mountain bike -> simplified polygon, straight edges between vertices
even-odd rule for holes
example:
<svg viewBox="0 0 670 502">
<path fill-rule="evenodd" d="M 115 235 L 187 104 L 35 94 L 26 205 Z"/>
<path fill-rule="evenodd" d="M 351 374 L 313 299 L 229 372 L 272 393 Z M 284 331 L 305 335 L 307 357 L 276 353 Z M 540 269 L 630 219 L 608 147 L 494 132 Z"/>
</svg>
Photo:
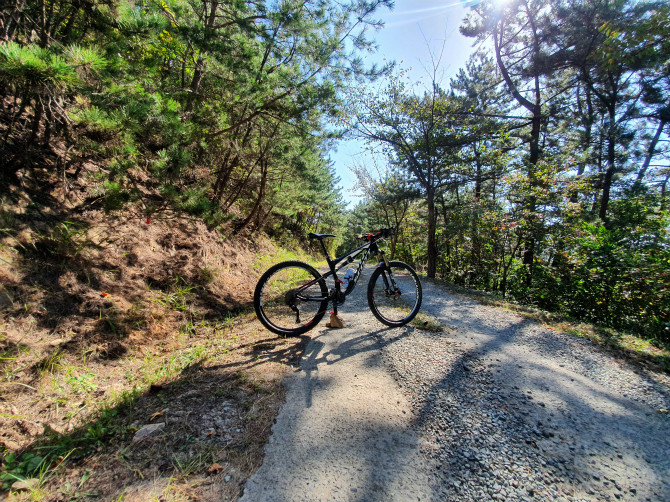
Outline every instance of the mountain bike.
<svg viewBox="0 0 670 502">
<path fill-rule="evenodd" d="M 393 327 L 403 326 L 412 320 L 419 311 L 422 299 L 422 288 L 416 272 L 407 263 L 387 260 L 383 249 L 379 247 L 378 241 L 390 237 L 395 230 L 393 226 L 358 237 L 364 244 L 338 258 L 330 259 L 324 240 L 336 235 L 311 233 L 309 237 L 319 241 L 330 270 L 324 275 L 308 264 L 298 261 L 287 261 L 274 265 L 263 274 L 256 286 L 254 296 L 254 307 L 258 318 L 265 327 L 274 333 L 287 336 L 297 336 L 310 330 L 318 324 L 328 310 L 328 305 L 332 303 L 333 314 L 337 315 L 338 306 L 342 305 L 355 288 L 369 255 L 379 255 L 379 261 L 368 282 L 367 297 L 369 307 L 373 315 L 383 324 Z M 358 259 L 357 267 L 348 269 L 340 279 L 337 273 Z M 331 275 L 334 281 L 334 287 L 329 288 L 326 281 Z"/>
</svg>

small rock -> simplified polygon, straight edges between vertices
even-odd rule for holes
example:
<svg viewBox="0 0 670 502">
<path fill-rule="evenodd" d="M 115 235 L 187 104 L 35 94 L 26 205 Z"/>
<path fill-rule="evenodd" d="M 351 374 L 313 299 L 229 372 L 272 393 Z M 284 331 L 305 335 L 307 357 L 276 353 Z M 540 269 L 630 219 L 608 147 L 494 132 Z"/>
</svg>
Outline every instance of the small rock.
<svg viewBox="0 0 670 502">
<path fill-rule="evenodd" d="M 27 480 L 18 481 L 14 482 L 11 486 L 11 491 L 26 491 L 31 490 L 39 484 L 39 479 L 35 478 L 25 479 Z"/>
<path fill-rule="evenodd" d="M 136 433 L 133 438 L 132 442 L 138 442 L 143 440 L 149 437 L 157 434 L 165 428 L 165 423 L 158 423 L 154 424 L 150 424 L 142 426 Z"/>
</svg>

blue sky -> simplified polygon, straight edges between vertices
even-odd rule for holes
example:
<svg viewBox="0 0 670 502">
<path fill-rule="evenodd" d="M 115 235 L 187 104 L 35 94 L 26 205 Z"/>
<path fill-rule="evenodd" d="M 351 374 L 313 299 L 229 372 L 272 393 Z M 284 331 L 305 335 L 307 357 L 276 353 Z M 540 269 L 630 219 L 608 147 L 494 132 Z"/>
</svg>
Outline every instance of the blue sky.
<svg viewBox="0 0 670 502">
<path fill-rule="evenodd" d="M 396 0 L 394 11 L 382 10 L 376 17 L 385 20 L 385 27 L 373 35 L 379 47 L 376 54 L 368 58 L 370 61 L 395 60 L 401 68 L 408 69 L 413 81 L 417 82 L 417 91 L 421 90 L 423 82 L 430 80 L 426 68 L 432 68 L 431 52 L 438 58 L 441 52 L 440 72 L 443 82 L 448 82 L 465 63 L 469 56 L 474 50 L 472 46 L 474 40 L 463 37 L 458 29 L 468 9 L 460 0 Z M 355 178 L 348 168 L 356 163 L 371 164 L 371 159 L 366 154 L 362 143 L 355 141 L 341 141 L 337 146 L 337 150 L 329 152 L 337 174 L 341 180 L 340 184 L 344 198 L 351 208 L 359 199 L 354 196 Z"/>
</svg>

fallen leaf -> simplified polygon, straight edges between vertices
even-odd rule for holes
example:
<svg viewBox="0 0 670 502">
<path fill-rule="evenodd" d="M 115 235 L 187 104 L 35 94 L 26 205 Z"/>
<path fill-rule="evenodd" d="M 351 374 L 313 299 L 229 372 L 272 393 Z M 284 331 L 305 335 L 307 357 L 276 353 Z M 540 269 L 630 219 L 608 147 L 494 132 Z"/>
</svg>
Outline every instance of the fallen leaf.
<svg viewBox="0 0 670 502">
<path fill-rule="evenodd" d="M 217 463 L 215 463 L 211 465 L 208 470 L 209 474 L 216 474 L 222 471 L 223 471 L 224 467 Z"/>
<path fill-rule="evenodd" d="M 153 413 L 151 417 L 150 416 L 150 421 L 152 421 L 164 415 L 164 412 L 162 411 L 158 412 Z"/>
</svg>

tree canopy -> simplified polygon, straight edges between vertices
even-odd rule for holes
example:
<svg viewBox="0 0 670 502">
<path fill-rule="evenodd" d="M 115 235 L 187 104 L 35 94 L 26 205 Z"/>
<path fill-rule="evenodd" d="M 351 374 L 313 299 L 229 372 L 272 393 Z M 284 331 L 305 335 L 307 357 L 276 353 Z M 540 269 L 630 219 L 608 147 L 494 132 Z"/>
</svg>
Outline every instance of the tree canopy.
<svg viewBox="0 0 670 502">
<path fill-rule="evenodd" d="M 587 0 L 513 0 L 504 3 L 487 1 L 477 3 L 462 23 L 461 32 L 484 43 L 448 86 L 433 79 L 432 89 L 418 93 L 397 74 L 381 92 L 360 97 L 352 132 L 381 147 L 393 174 L 365 184 L 364 201 L 370 216 L 382 223 L 387 217 L 388 179 L 406 180 L 415 190 L 405 190 L 407 206 L 395 254 L 425 270 L 429 277 L 440 276 L 458 284 L 496 292 L 544 308 L 648 335 L 659 340 L 670 341 L 670 243 L 668 236 L 667 188 L 669 177 L 667 111 L 670 100 L 668 82 L 670 26 L 667 22 L 670 12 L 667 3 Z"/>
<path fill-rule="evenodd" d="M 113 210 L 142 196 L 137 184 L 140 180 L 169 204 L 205 218 L 212 224 L 230 221 L 235 232 L 254 227 L 291 228 L 300 233 L 334 223 L 343 206 L 327 154 L 330 135 L 324 121 L 338 109 L 342 86 L 351 80 L 375 77 L 382 69 L 364 67 L 359 54 L 372 49 L 369 33 L 381 25 L 373 17 L 379 9 L 393 6 L 389 0 L 304 1 L 184 0 L 45 0 L 14 3 L 0 13 L 0 91 L 2 98 L 0 117 L 3 156 L 2 177 L 5 183 L 20 171 L 41 168 L 45 163 L 34 160 L 53 156 L 67 170 L 92 162 L 100 169 L 105 208 Z M 148 214 L 158 205 L 145 200 Z"/>
</svg>

